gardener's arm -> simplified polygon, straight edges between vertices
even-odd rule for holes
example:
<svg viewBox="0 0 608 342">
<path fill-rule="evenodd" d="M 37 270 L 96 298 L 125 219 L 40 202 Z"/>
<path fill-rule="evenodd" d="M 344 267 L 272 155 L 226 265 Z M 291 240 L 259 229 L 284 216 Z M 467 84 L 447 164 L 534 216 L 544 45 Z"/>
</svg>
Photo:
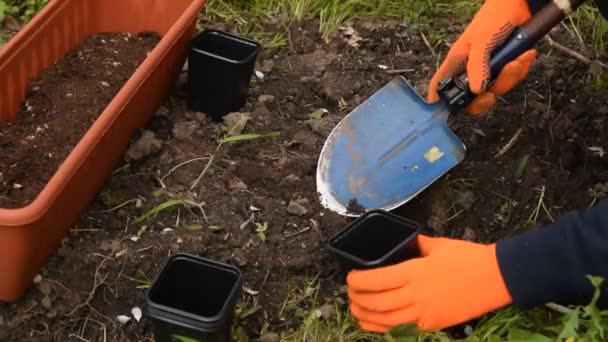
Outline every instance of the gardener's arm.
<svg viewBox="0 0 608 342">
<path fill-rule="evenodd" d="M 489 245 L 445 238 L 433 238 L 421 235 L 418 240 L 421 256 L 395 265 L 369 270 L 351 272 L 347 279 L 351 310 L 363 330 L 379 332 L 385 332 L 398 325 L 415 322 L 422 331 L 442 329 L 463 323 L 510 304 L 514 304 L 526 308 L 550 302 L 565 304 L 588 304 L 592 297 L 593 288 L 587 275 L 598 276 L 608 280 L 608 199 L 593 208 L 582 212 L 569 214 L 559 219 L 555 224 Z M 607 291 L 605 286 L 599 303 L 606 302 Z"/>
<path fill-rule="evenodd" d="M 574 212 L 564 216 L 554 223 L 544 228 L 498 242 L 496 252 L 499 266 L 514 303 L 524 308 L 528 308 L 550 302 L 562 302 L 566 304 L 588 304 L 594 290 L 586 275 L 599 276 L 606 278 L 608 286 L 608 200 L 604 200 L 597 206 L 582 212 Z"/>
</svg>

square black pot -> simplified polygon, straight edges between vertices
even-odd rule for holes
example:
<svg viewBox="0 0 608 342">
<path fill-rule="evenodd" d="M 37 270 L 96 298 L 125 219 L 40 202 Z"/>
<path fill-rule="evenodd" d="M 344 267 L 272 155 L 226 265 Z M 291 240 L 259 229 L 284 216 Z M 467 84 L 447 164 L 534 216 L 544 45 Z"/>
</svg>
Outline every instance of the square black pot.
<svg viewBox="0 0 608 342">
<path fill-rule="evenodd" d="M 183 341 L 180 336 L 191 340 L 203 342 L 219 342 L 230 341 L 232 320 L 236 302 L 242 290 L 242 274 L 238 268 L 203 258 L 184 254 L 176 254 L 169 259 L 149 289 L 146 296 L 148 313 L 152 320 L 155 338 L 156 342 Z"/>
<path fill-rule="evenodd" d="M 189 107 L 193 110 L 207 114 L 216 121 L 221 120 L 225 115 L 238 110 L 245 104 L 249 89 L 249 85 L 261 47 L 257 42 L 240 37 L 221 31 L 208 29 L 196 35 L 190 42 L 188 60 L 187 100 Z"/>
<path fill-rule="evenodd" d="M 328 246 L 329 251 L 339 259 L 345 271 L 356 269 L 368 269 L 391 265 L 419 256 L 417 237 L 421 228 L 416 222 L 409 220 L 382 210 L 373 210 L 367 212 L 355 220 L 331 239 Z"/>
</svg>

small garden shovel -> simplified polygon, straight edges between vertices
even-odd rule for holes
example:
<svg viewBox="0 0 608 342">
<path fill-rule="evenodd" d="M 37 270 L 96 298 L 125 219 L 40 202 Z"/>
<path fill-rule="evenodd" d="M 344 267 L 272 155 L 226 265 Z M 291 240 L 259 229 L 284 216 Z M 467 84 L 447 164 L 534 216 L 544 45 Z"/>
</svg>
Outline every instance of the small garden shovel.
<svg viewBox="0 0 608 342">
<path fill-rule="evenodd" d="M 447 126 L 447 116 L 462 109 L 477 96 L 470 91 L 466 74 L 441 82 L 439 89 L 440 100 L 434 103 L 427 103 L 403 77 L 396 77 L 350 113 L 337 125 L 327 139 L 319 158 L 317 172 L 317 189 L 323 206 L 341 215 L 356 216 L 372 209 L 391 210 L 400 206 L 414 197 L 464 159 L 466 151 L 465 146 Z M 550 30 L 585 1 L 583 0 L 558 0 L 550 2 L 526 23 L 515 30 L 506 42 L 493 53 L 490 63 L 491 84 L 504 66 L 532 47 Z"/>
</svg>

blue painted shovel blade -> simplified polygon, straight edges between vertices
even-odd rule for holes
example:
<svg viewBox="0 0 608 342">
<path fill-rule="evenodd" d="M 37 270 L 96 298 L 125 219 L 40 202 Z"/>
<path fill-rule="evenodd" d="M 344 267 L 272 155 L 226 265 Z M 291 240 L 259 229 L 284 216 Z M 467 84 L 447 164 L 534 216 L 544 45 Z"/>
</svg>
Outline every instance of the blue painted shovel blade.
<svg viewBox="0 0 608 342">
<path fill-rule="evenodd" d="M 327 139 L 320 155 L 317 171 L 317 189 L 323 206 L 339 214 L 347 216 L 357 216 L 361 213 L 351 213 L 347 211 L 348 203 L 354 199 L 368 211 L 374 209 L 392 210 L 413 198 L 440 177 L 463 160 L 466 150 L 464 145 L 448 127 L 446 121 L 449 114 L 447 108 L 439 103 L 429 104 L 417 93 L 403 77 L 396 77 L 344 118 L 334 129 Z"/>
</svg>

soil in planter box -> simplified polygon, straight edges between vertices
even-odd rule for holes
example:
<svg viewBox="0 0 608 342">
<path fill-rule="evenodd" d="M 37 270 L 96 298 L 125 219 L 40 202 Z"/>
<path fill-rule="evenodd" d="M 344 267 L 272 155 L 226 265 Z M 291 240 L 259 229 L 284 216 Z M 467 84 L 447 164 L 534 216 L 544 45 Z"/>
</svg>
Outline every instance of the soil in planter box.
<svg viewBox="0 0 608 342">
<path fill-rule="evenodd" d="M 43 72 L 40 77 L 32 82 L 28 90 L 28 96 L 22 108 L 18 114 L 16 123 L 0 123 L 0 207 L 13 208 L 26 206 L 36 197 L 79 141 L 121 88 L 160 40 L 158 34 L 145 32 L 134 35 L 129 34 L 103 33 L 90 36 L 78 46 L 66 54 L 57 64 Z"/>
</svg>

